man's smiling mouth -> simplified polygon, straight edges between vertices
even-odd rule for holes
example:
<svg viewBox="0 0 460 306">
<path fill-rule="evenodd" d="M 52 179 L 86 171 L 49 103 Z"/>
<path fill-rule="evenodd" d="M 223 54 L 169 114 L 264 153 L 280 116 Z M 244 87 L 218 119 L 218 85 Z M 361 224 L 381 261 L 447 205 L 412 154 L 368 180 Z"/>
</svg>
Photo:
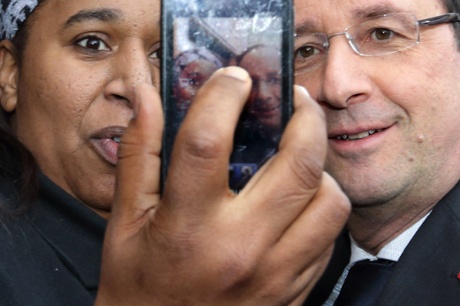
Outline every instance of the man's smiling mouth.
<svg viewBox="0 0 460 306">
<path fill-rule="evenodd" d="M 377 130 L 371 130 L 362 132 L 355 134 L 348 135 L 344 134 L 345 135 L 339 135 L 335 137 L 338 140 L 359 140 L 370 136 L 379 132 L 383 131 L 383 129 L 379 129 Z"/>
</svg>

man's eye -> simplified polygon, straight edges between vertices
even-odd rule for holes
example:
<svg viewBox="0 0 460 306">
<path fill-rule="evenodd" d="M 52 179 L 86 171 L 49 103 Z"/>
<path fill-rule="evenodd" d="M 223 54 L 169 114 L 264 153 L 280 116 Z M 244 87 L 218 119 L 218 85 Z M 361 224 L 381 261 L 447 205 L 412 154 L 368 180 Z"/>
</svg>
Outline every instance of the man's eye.
<svg viewBox="0 0 460 306">
<path fill-rule="evenodd" d="M 395 33 L 391 30 L 384 28 L 377 28 L 372 31 L 371 36 L 372 39 L 378 41 L 383 41 L 391 39 L 393 37 Z"/>
<path fill-rule="evenodd" d="M 320 50 L 310 45 L 304 45 L 296 50 L 295 53 L 295 58 L 299 58 L 297 57 L 304 58 L 308 58 L 312 56 L 320 53 Z"/>
<path fill-rule="evenodd" d="M 100 38 L 92 36 L 93 37 L 86 37 L 78 41 L 77 44 L 78 45 L 86 49 L 89 49 L 93 51 L 108 51 L 110 50 L 107 46 Z"/>
</svg>

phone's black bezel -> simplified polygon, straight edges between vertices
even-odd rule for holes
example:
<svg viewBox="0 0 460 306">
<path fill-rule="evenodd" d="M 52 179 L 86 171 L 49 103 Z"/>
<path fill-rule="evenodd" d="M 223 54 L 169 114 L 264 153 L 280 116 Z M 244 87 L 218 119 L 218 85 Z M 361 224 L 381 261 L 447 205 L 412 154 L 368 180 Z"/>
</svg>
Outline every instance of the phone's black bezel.
<svg viewBox="0 0 460 306">
<path fill-rule="evenodd" d="M 174 17 L 172 13 L 172 8 L 174 8 L 174 0 L 161 1 L 161 4 L 161 67 L 161 92 L 163 104 L 164 120 L 165 125 L 164 129 L 162 145 L 161 186 L 161 190 L 163 191 L 172 150 L 174 139 L 168 135 L 169 129 L 169 118 L 174 109 L 171 102 L 174 98 L 173 88 L 172 84 L 174 59 Z M 281 52 L 282 54 L 282 77 L 283 81 L 282 88 L 283 103 L 282 122 L 282 128 L 284 129 L 292 114 L 293 108 L 293 85 L 294 79 L 293 72 L 294 28 L 294 23 L 293 0 L 282 0 L 283 5 L 280 16 L 283 20 Z M 257 1 L 266 3 L 270 3 L 270 0 L 252 0 L 252 4 Z M 237 17 L 249 17 L 258 12 L 249 12 L 247 15 Z M 215 0 L 207 0 L 217 4 L 223 1 Z M 233 6 L 238 0 L 225 0 L 231 1 Z M 202 14 L 206 15 L 205 10 L 201 7 Z M 221 17 L 235 17 L 232 15 Z M 183 15 L 178 15 L 181 17 L 187 17 Z"/>
</svg>

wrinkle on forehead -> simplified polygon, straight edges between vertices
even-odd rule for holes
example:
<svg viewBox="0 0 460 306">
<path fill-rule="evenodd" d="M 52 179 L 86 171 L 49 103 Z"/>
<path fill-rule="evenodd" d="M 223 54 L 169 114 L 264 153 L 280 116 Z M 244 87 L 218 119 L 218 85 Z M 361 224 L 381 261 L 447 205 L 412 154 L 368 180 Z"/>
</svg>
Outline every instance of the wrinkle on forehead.
<svg viewBox="0 0 460 306">
<path fill-rule="evenodd" d="M 376 0 L 322 0 L 318 3 L 317 0 L 305 0 L 296 3 L 296 15 L 300 17 L 296 22 L 296 33 L 299 37 L 303 33 L 322 32 L 326 32 L 325 26 L 329 25 L 340 24 L 340 26 L 329 31 L 339 31 L 350 25 L 375 16 L 393 13 L 411 13 L 422 16 L 428 16 L 432 12 L 434 8 L 441 6 L 440 0 L 430 1 L 426 0 L 414 1 Z"/>
</svg>

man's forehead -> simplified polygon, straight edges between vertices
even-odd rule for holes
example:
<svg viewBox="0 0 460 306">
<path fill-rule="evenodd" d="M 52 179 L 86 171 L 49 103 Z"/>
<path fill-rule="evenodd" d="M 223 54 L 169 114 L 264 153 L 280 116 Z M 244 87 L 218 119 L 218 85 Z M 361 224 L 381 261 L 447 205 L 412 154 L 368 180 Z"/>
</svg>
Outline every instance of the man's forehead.
<svg viewBox="0 0 460 306">
<path fill-rule="evenodd" d="M 312 0 L 305 0 L 301 1 L 297 1 L 295 6 L 296 16 L 296 33 L 300 34 L 304 32 L 320 31 L 325 31 L 324 27 L 332 26 L 336 23 L 343 23 L 347 26 L 353 23 L 369 18 L 386 14 L 403 12 L 416 14 L 424 11 L 422 7 L 433 5 L 433 3 L 440 3 L 442 0 L 424 0 L 425 2 L 418 0 L 405 1 L 403 2 L 392 0 L 324 0 L 320 1 Z"/>
</svg>

